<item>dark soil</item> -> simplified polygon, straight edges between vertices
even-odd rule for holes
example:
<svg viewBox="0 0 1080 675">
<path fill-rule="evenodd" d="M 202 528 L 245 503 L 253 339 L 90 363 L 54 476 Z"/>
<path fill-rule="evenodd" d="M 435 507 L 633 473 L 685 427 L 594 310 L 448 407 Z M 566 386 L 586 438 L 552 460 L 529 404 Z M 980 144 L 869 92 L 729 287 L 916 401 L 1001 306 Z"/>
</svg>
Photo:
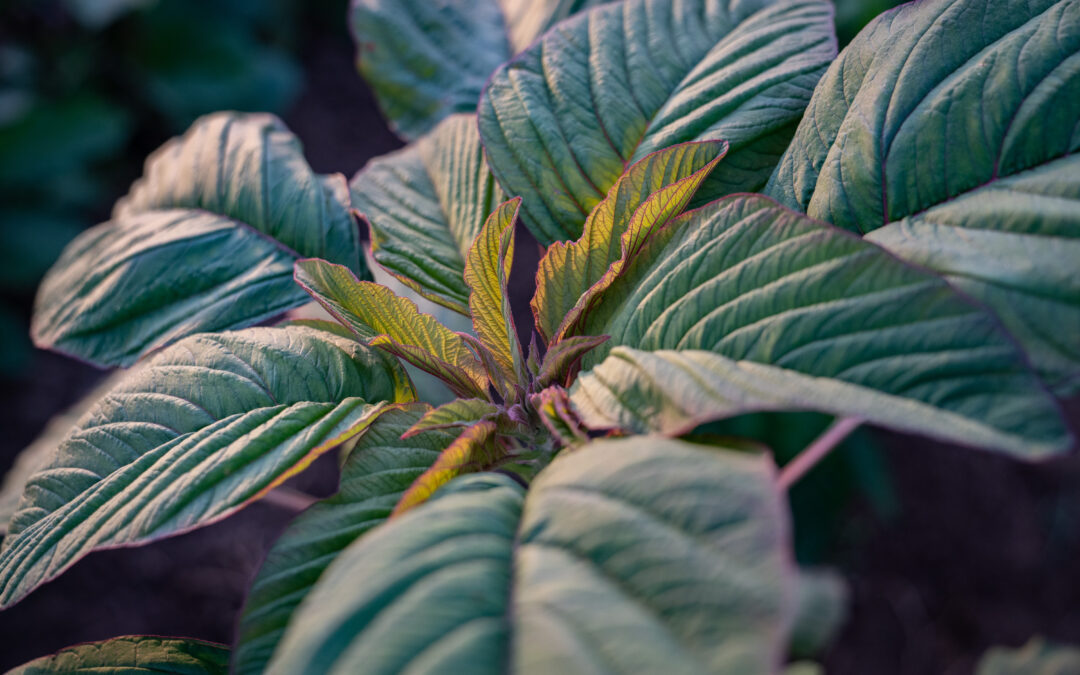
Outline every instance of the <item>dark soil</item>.
<svg viewBox="0 0 1080 675">
<path fill-rule="evenodd" d="M 900 507 L 896 516 L 877 516 L 867 505 L 852 503 L 839 527 L 843 537 L 832 558 L 852 584 L 853 602 L 849 621 L 824 659 L 829 673 L 860 675 L 969 673 L 982 650 L 996 644 L 1020 645 L 1035 633 L 1066 642 L 1080 643 L 1080 460 L 1076 455 L 1042 465 L 1027 465 L 987 454 L 893 434 L 879 433 Z M 275 506 L 260 504 L 211 527 L 139 548 L 94 553 L 12 609 L 0 613 L 0 670 L 75 643 L 126 634 L 179 635 L 229 643 L 246 589 L 266 551 L 292 514 Z M 312 46 L 307 61 L 307 90 L 286 121 L 304 142 L 307 155 L 316 170 L 353 173 L 368 159 L 400 146 L 381 120 L 371 96 L 352 67 L 352 51 L 344 37 Z M 38 433 L 49 417 L 74 402 L 102 376 L 98 371 L 56 355 L 37 351 L 27 378 L 0 383 L 0 471 Z M 301 478 L 301 488 L 324 495 L 333 483 L 334 466 L 326 461 Z M 1073 404 L 1070 418 L 1080 418 L 1080 405 Z"/>
</svg>

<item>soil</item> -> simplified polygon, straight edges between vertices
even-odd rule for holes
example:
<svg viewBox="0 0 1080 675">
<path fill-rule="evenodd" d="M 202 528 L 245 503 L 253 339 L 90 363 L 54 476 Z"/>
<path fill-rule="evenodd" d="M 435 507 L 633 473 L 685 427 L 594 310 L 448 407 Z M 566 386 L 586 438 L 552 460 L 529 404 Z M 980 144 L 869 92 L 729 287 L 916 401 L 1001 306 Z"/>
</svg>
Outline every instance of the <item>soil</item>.
<svg viewBox="0 0 1080 675">
<path fill-rule="evenodd" d="M 989 645 L 1020 645 L 1036 634 L 1080 645 L 1080 475 L 1080 456 L 1030 466 L 990 454 L 877 431 L 899 507 L 893 516 L 881 516 L 867 504 L 852 502 L 838 525 L 841 537 L 829 560 L 843 572 L 853 588 L 849 620 L 823 659 L 830 674 L 970 674 L 978 657 Z M 0 670 L 75 643 L 127 634 L 179 635 L 229 643 L 247 588 L 267 550 L 293 514 L 276 506 L 257 504 L 231 518 L 201 530 L 142 547 L 94 553 L 13 608 L 0 613 Z M 342 35 L 312 46 L 306 59 L 307 89 L 286 121 L 303 141 L 308 158 L 317 171 L 341 171 L 350 176 L 368 159 L 401 146 L 380 118 L 371 95 L 353 69 L 351 47 Z M 52 415 L 73 403 L 101 377 L 100 371 L 53 354 L 36 351 L 27 378 L 0 383 L 0 470 L 5 469 Z M 299 488 L 326 495 L 335 483 L 333 462 L 321 462 L 299 479 Z M 1080 400 L 1069 407 L 1070 419 L 1080 419 Z"/>
</svg>

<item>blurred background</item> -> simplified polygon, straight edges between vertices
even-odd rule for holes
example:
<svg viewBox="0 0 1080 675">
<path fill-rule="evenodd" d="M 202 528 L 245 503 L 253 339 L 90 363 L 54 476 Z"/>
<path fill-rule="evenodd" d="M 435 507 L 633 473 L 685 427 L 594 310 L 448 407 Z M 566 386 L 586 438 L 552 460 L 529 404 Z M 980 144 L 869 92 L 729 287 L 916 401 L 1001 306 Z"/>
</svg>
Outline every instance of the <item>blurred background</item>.
<svg viewBox="0 0 1080 675">
<path fill-rule="evenodd" d="M 278 113 L 301 140 L 315 171 L 354 174 L 367 160 L 402 146 L 386 126 L 354 65 L 354 51 L 346 29 L 346 0 L 0 0 L 0 426 L 0 474 L 41 433 L 49 419 L 73 405 L 105 375 L 70 359 L 32 348 L 27 334 L 35 287 L 68 241 L 85 228 L 107 219 L 113 203 L 141 173 L 144 157 L 203 114 L 221 109 Z M 1067 643 L 1080 643 L 1080 461 L 1073 457 L 1037 467 L 896 434 L 863 430 L 791 492 L 799 562 L 838 567 L 852 588 L 848 620 L 824 658 L 828 673 L 969 673 L 982 650 L 997 644 L 1020 645 L 1036 634 Z M 217 526 L 136 549 L 95 553 L 0 617 L 0 671 L 76 642 L 134 633 L 177 635 L 229 643 L 246 588 L 270 544 L 294 513 L 258 503 Z M 824 416 L 746 416 L 702 431 L 764 438 L 783 460 L 811 441 L 829 422 Z M 843 45 L 870 19 L 897 3 L 889 0 L 836 0 L 838 32 Z M 301 477 L 298 487 L 322 496 L 334 489 L 334 465 L 326 462 Z M 1080 419 L 1080 404 L 1070 403 L 1070 420 Z"/>
</svg>

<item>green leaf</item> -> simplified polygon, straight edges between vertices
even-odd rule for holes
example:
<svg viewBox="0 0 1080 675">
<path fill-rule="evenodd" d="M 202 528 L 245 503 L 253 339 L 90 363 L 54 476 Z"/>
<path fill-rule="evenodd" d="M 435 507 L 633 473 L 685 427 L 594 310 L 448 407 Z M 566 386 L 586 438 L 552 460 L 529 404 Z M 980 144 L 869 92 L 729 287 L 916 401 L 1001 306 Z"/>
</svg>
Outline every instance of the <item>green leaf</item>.
<svg viewBox="0 0 1080 675">
<path fill-rule="evenodd" d="M 474 112 L 484 82 L 496 67 L 511 56 L 501 11 L 493 0 L 450 0 L 434 3 L 424 0 L 355 0 L 350 9 L 350 29 L 357 46 L 357 61 L 360 72 L 374 92 L 379 105 L 391 128 L 404 139 L 413 140 L 427 132 L 441 119 L 455 113 Z"/>
<path fill-rule="evenodd" d="M 391 128 L 405 140 L 414 140 L 430 130 L 442 119 L 456 113 L 473 113 L 485 82 L 496 67 L 524 48 L 551 26 L 574 13 L 609 0 L 441 0 L 437 4 L 426 0 L 355 0 L 350 8 L 350 28 L 358 49 L 358 68 L 373 90 L 380 107 Z"/>
<path fill-rule="evenodd" d="M 1022 345 L 1046 382 L 1062 394 L 1080 390 L 1080 281 L 1074 271 L 1080 252 L 1080 6 L 1075 0 L 1039 0 L 1031 3 L 958 0 L 910 3 L 882 16 L 860 33 L 823 78 L 790 147 L 767 188 L 770 195 L 789 206 L 855 232 L 872 232 L 872 239 L 901 257 L 944 273 L 952 284 L 992 308 Z"/>
<path fill-rule="evenodd" d="M 193 529 L 224 517 L 258 499 L 321 455 L 360 434 L 385 401 L 411 400 L 412 389 L 396 361 L 354 341 L 305 327 L 247 329 L 236 333 L 195 335 L 162 352 L 120 383 L 82 418 L 46 465 L 29 479 L 0 551 L 0 606 L 10 606 L 42 583 L 58 575 L 84 555 L 98 548 L 129 546 Z"/>
<path fill-rule="evenodd" d="M 976 675 L 1072 675 L 1080 671 L 1080 648 L 1076 647 L 1051 643 L 1040 637 L 1033 637 L 1027 644 L 1020 648 L 995 647 L 987 650 L 977 666 Z"/>
<path fill-rule="evenodd" d="M 548 343 L 558 342 L 588 311 L 594 301 L 615 279 L 652 233 L 684 210 L 697 189 L 728 150 L 726 143 L 718 141 L 681 144 L 653 153 L 631 166 L 610 189 L 607 196 L 590 214 L 584 223 L 582 237 L 574 242 L 556 242 L 548 248 L 538 267 L 536 293 L 531 303 L 538 330 Z"/>
<path fill-rule="evenodd" d="M 419 420 L 427 406 L 410 405 L 385 408 L 363 434 L 343 465 L 339 491 L 336 495 L 317 504 L 296 518 L 274 544 L 252 585 L 240 620 L 232 667 L 236 675 L 255 675 L 263 672 L 293 613 L 327 567 L 352 541 L 384 522 L 409 485 L 427 469 L 454 439 L 456 431 L 430 431 L 404 439 L 402 434 Z"/>
<path fill-rule="evenodd" d="M 798 607 L 791 635 L 790 654 L 799 658 L 813 657 L 824 652 L 834 640 L 848 618 L 850 598 L 850 591 L 843 577 L 829 568 L 800 568 L 798 578 Z"/>
<path fill-rule="evenodd" d="M 505 382 L 523 384 L 529 380 L 510 305 L 508 283 L 514 255 L 514 228 L 521 202 L 519 197 L 498 206 L 485 223 L 468 253 L 465 270 L 465 280 L 470 289 L 469 303 L 474 329 L 479 340 L 491 354 Z"/>
<path fill-rule="evenodd" d="M 295 268 L 295 280 L 331 314 L 348 327 L 363 341 L 396 355 L 415 366 L 440 378 L 460 397 L 487 397 L 487 380 L 483 366 L 467 345 L 462 336 L 444 327 L 431 315 L 420 313 L 414 301 L 395 295 L 390 289 L 375 283 L 358 280 L 347 268 L 316 259 L 297 261 Z"/>
<path fill-rule="evenodd" d="M 655 151 L 681 142 L 719 138 L 730 142 L 731 152 L 702 190 L 710 196 L 761 189 L 783 151 L 817 81 L 836 52 L 831 3 L 821 0 L 694 0 L 657 3 L 631 0 L 602 6 L 561 23 L 514 60 L 498 68 L 487 87 L 478 109 L 480 132 L 491 168 L 506 192 L 524 197 L 524 220 L 543 244 L 580 237 L 585 219 L 627 167 Z"/>
<path fill-rule="evenodd" d="M 228 671 L 229 649 L 224 645 L 187 638 L 167 638 L 152 636 L 125 636 L 102 641 L 81 644 L 64 649 L 54 654 L 40 658 L 8 671 L 7 675 L 38 675 L 86 673 L 113 673 L 118 675 L 132 673 L 156 673 L 178 675 L 226 675 Z"/>
<path fill-rule="evenodd" d="M 536 387 L 543 388 L 553 384 L 566 385 L 577 369 L 583 356 L 608 340 L 608 336 L 577 336 L 563 339 L 551 345 L 545 355 L 544 360 L 536 377 Z"/>
<path fill-rule="evenodd" d="M 781 207 L 761 196 L 733 196 L 681 217 L 652 239 L 588 317 L 583 333 L 611 335 L 611 340 L 584 356 L 583 368 L 588 370 L 604 358 L 613 346 L 623 345 L 642 350 L 705 350 L 724 358 L 710 360 L 708 381 L 684 392 L 658 383 L 659 396 L 648 395 L 665 413 L 645 425 L 651 428 L 691 424 L 695 409 L 714 418 L 753 409 L 801 408 L 861 417 L 888 426 L 1028 456 L 1064 450 L 1072 443 L 1057 406 L 1025 363 L 1021 353 L 989 312 L 958 294 L 940 278 L 899 261 L 871 243 Z M 636 390 L 642 377 L 658 369 L 673 380 L 687 375 L 653 362 L 638 375 L 612 365 L 607 377 L 627 378 L 617 389 Z M 619 417 L 627 408 L 612 403 L 598 414 Z M 663 361 L 693 356 L 663 355 Z"/>
<path fill-rule="evenodd" d="M 409 437 L 429 430 L 471 426 L 475 422 L 494 417 L 499 413 L 500 408 L 484 399 L 456 399 L 447 403 L 427 411 L 416 423 L 405 432 L 405 437 Z"/>
<path fill-rule="evenodd" d="M 90 229 L 72 242 L 44 280 L 38 294 L 31 332 L 36 343 L 102 365 L 128 365 L 146 352 L 193 333 L 242 327 L 267 320 L 307 301 L 306 295 L 291 282 L 292 262 L 304 256 L 322 256 L 362 273 L 358 232 L 349 212 L 348 186 L 340 175 L 318 176 L 304 162 L 297 139 L 270 115 L 217 114 L 202 118 L 182 137 L 168 142 L 148 159 L 144 176 L 117 205 L 111 221 Z"/>
<path fill-rule="evenodd" d="M 793 593 L 786 509 L 776 489 L 773 465 L 768 458 L 653 437 L 596 442 L 558 459 L 540 474 L 527 494 L 507 476 L 488 474 L 459 479 L 442 489 L 435 498 L 356 542 L 333 563 L 295 616 L 268 670 L 272 673 L 364 672 L 373 675 L 404 672 L 535 673 L 564 672 L 764 673 L 775 670 L 786 642 Z"/>
<path fill-rule="evenodd" d="M 506 451 L 497 437 L 498 427 L 495 421 L 481 420 L 467 427 L 450 445 L 445 448 L 431 467 L 415 480 L 403 494 L 394 509 L 392 515 L 397 516 L 425 502 L 442 486 L 461 475 L 489 470 L 495 468 L 496 463 L 506 456 Z"/>
<path fill-rule="evenodd" d="M 985 395 L 963 392 L 959 401 L 935 405 L 907 395 L 897 395 L 827 377 L 807 375 L 794 370 L 743 360 L 733 360 L 712 352 L 691 350 L 645 352 L 618 346 L 607 359 L 592 370 L 581 374 L 571 390 L 571 399 L 586 426 L 595 429 L 616 428 L 635 433 L 659 432 L 679 437 L 704 423 L 751 412 L 772 411 L 814 411 L 856 418 L 872 424 L 970 446 L 988 448 L 1032 459 L 1067 450 L 1072 443 L 1051 401 L 1028 381 L 1026 391 L 993 391 Z M 944 388 L 946 383 L 931 384 Z"/>
<path fill-rule="evenodd" d="M 366 216 L 371 234 L 373 256 L 379 264 L 404 283 L 429 299 L 468 316 L 469 289 L 464 280 L 465 258 L 486 217 L 504 199 L 484 160 L 474 114 L 456 114 L 442 121 L 434 130 L 406 148 L 370 161 L 350 182 L 353 204 Z"/>
<path fill-rule="evenodd" d="M 552 385 L 532 396 L 531 401 L 533 407 L 539 415 L 541 421 L 554 438 L 563 446 L 572 446 L 588 440 L 586 430 L 579 416 L 571 403 L 568 393 L 564 388 L 558 385 Z"/>
</svg>

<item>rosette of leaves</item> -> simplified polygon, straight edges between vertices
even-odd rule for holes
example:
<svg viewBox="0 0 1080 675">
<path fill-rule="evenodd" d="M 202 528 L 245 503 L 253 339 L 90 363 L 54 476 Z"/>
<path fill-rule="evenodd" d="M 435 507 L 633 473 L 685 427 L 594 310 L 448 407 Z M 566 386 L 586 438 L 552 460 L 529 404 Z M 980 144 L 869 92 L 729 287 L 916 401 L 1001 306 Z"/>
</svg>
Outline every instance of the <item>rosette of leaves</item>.
<svg viewBox="0 0 1080 675">
<path fill-rule="evenodd" d="M 560 23 L 494 75 L 475 118 L 451 116 L 412 147 L 371 163 L 335 204 L 359 208 L 369 220 L 374 258 L 419 294 L 470 317 L 474 333 L 453 332 L 401 295 L 361 278 L 355 265 L 291 246 L 271 263 L 291 265 L 297 285 L 337 319 L 188 337 L 155 355 L 82 418 L 49 463 L 29 480 L 0 555 L 0 600 L 8 605 L 94 547 L 132 544 L 211 521 L 259 497 L 316 455 L 346 444 L 340 492 L 299 516 L 270 553 L 244 608 L 231 665 L 234 672 L 775 672 L 811 632 L 795 629 L 800 581 L 792 564 L 784 490 L 799 474 L 753 444 L 694 435 L 699 424 L 752 411 L 803 410 L 833 414 L 839 422 L 792 465 L 814 460 L 862 422 L 1029 459 L 1053 456 L 1074 443 L 1047 383 L 1056 372 L 1022 328 L 1043 336 L 1043 314 L 1004 316 L 995 288 L 1035 293 L 1069 266 L 1077 194 L 1068 165 L 1076 155 L 1078 73 L 1077 0 L 999 6 L 984 0 L 934 0 L 905 6 L 872 23 L 828 69 L 832 24 L 819 22 L 823 3 L 650 2 L 626 0 Z M 1028 195 L 1003 212 L 980 208 L 999 195 L 978 193 L 985 170 L 954 178 L 914 169 L 915 154 L 945 158 L 955 125 L 925 131 L 952 108 L 919 108 L 947 90 L 974 116 L 973 93 L 1020 81 L 1012 97 L 998 96 L 981 138 L 1009 140 L 989 187 Z M 172 180 L 141 208 L 206 206 L 243 234 L 260 229 L 243 172 L 217 172 L 222 181 Z M 325 242 L 332 219 L 294 220 L 290 208 L 324 184 L 290 157 L 256 215 L 280 215 L 305 242 Z M 537 268 L 531 327 L 516 326 L 509 293 L 519 220 L 551 241 Z M 1004 232 L 1040 254 L 1038 269 L 1012 264 L 998 247 L 978 276 L 987 290 L 978 303 L 949 259 L 976 265 L 972 247 Z M 893 239 L 859 234 L 894 218 L 904 241 L 924 230 L 952 233 L 952 247 L 933 248 L 935 265 Z M 436 408 L 414 401 L 401 361 L 443 380 L 458 398 Z M 632 39 L 664 27 L 684 50 L 655 65 Z M 92 270 L 111 258 L 88 239 L 66 259 Z M 622 58 L 632 79 L 589 80 L 590 67 Z M 591 83 L 638 96 L 633 106 L 588 97 Z M 906 154 L 882 156 L 882 139 L 905 140 L 909 124 L 921 134 Z M 733 192 L 741 177 L 773 196 Z M 238 302 L 239 322 L 263 320 Z M 109 323 L 79 333 L 91 344 Z M 223 166 L 249 154 L 218 152 Z M 592 160 L 597 132 L 609 146 Z M 1063 307 L 1077 301 L 1066 278 Z M 979 15 L 977 31 L 955 17 Z"/>
</svg>

